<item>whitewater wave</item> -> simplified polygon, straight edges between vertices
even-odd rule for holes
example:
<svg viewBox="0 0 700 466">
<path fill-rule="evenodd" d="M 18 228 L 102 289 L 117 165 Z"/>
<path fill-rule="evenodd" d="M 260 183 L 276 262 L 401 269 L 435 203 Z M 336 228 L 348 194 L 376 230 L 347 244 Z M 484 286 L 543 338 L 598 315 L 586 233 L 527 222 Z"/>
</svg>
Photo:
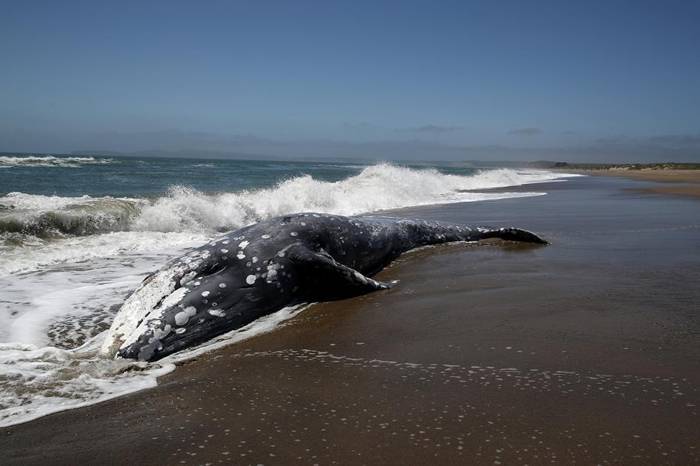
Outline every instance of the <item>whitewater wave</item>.
<svg viewBox="0 0 700 466">
<path fill-rule="evenodd" d="M 0 235 L 0 255 L 3 259 L 0 263 L 0 277 L 14 274 L 40 270 L 56 264 L 77 264 L 104 258 L 117 259 L 127 254 L 145 255 L 176 248 L 197 246 L 212 238 L 208 235 L 197 233 L 125 232 L 115 232 L 85 237 L 73 237 L 49 241 L 30 236 L 22 236 L 19 240 L 8 234 Z M 168 255 L 162 260 L 167 260 Z"/>
<path fill-rule="evenodd" d="M 0 426 L 21 422 L 61 410 L 86 405 L 156 385 L 156 377 L 169 372 L 177 361 L 273 328 L 301 310 L 288 308 L 216 339 L 196 349 L 179 353 L 155 364 L 101 359 L 95 351 L 121 303 L 146 275 L 167 261 L 211 239 L 220 231 L 233 229 L 277 215 L 303 211 L 313 211 L 349 215 L 419 205 L 475 201 L 542 194 L 538 193 L 477 192 L 488 189 L 559 180 L 567 176 L 544 171 L 503 169 L 484 171 L 470 176 L 448 175 L 432 169 L 419 170 L 385 164 L 363 168 L 358 174 L 336 182 L 324 182 L 309 176 L 293 177 L 264 189 L 209 194 L 184 187 L 173 187 L 163 196 L 153 199 L 79 196 L 75 197 L 49 196 L 12 193 L 0 197 L 0 421 Z"/>
<path fill-rule="evenodd" d="M 464 176 L 444 174 L 434 169 L 419 170 L 385 164 L 380 164 L 364 168 L 359 174 L 337 182 L 320 181 L 308 175 L 287 179 L 269 188 L 217 194 L 208 194 L 182 186 L 171 187 L 165 196 L 152 200 L 136 198 L 42 196 L 19 193 L 12 193 L 0 198 L 0 233 L 22 233 L 42 238 L 63 235 L 77 236 L 116 231 L 200 232 L 221 232 L 237 228 L 275 216 L 295 212 L 310 211 L 348 215 L 420 205 L 475 201 L 532 195 L 534 193 L 480 193 L 474 191 L 556 180 L 568 176 L 545 171 L 502 169 L 483 171 L 471 176 Z"/>
<path fill-rule="evenodd" d="M 51 413 L 96 403 L 129 393 L 157 386 L 157 378 L 174 370 L 173 363 L 149 364 L 123 360 L 107 360 L 96 357 L 97 352 L 93 345 L 72 351 L 51 347 L 40 348 L 24 344 L 0 344 L 0 428 L 31 420 Z"/>
<path fill-rule="evenodd" d="M 49 414 L 88 405 L 156 386 L 158 378 L 173 371 L 176 364 L 196 357 L 203 353 L 271 331 L 307 308 L 304 304 L 284 308 L 243 327 L 217 337 L 196 347 L 184 350 L 154 363 L 120 359 L 106 359 L 100 356 L 98 350 L 105 333 L 93 337 L 80 347 L 72 350 L 50 347 L 41 347 L 31 344 L 0 344 L 0 428 L 28 421 Z"/>
<path fill-rule="evenodd" d="M 20 233 L 44 238 L 65 235 L 82 236 L 105 232 L 128 230 L 132 220 L 139 214 L 141 207 L 147 204 L 146 200 L 105 197 L 95 199 L 89 196 L 69 197 L 34 195 L 14 192 L 0 198 L 0 233 Z"/>
<path fill-rule="evenodd" d="M 84 165 L 99 165 L 112 163 L 115 161 L 109 158 L 83 157 L 51 156 L 0 156 L 0 168 L 9 167 L 53 167 L 78 168 Z"/>
</svg>

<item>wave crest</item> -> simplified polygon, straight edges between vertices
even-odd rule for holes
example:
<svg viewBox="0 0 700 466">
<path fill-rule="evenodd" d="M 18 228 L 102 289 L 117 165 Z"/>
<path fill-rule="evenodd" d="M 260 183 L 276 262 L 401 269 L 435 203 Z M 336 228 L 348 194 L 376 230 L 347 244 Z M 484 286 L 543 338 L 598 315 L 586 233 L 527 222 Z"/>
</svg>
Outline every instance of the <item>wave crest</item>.
<svg viewBox="0 0 700 466">
<path fill-rule="evenodd" d="M 434 169 L 419 170 L 386 164 L 378 164 L 363 169 L 359 174 L 337 182 L 328 182 L 317 180 L 308 175 L 291 178 L 266 189 L 209 195 L 184 187 L 171 188 L 167 195 L 144 207 L 132 227 L 139 230 L 162 231 L 174 231 L 207 230 L 224 231 L 250 224 L 268 218 L 294 212 L 310 211 L 348 215 L 420 205 L 471 201 L 528 195 L 524 193 L 479 193 L 471 191 L 510 186 L 514 186 L 557 179 L 563 175 L 543 171 L 500 169 L 480 172 L 471 176 L 464 176 L 444 174 Z"/>
<path fill-rule="evenodd" d="M 88 196 L 73 198 L 67 197 L 32 195 L 21 193 L 11 193 L 0 199 L 0 233 L 19 233 L 44 238 L 64 235 L 81 236 L 105 232 L 128 230 L 132 221 L 138 214 L 145 201 L 136 199 L 123 199 L 107 197 L 101 198 L 92 198 Z"/>
<path fill-rule="evenodd" d="M 268 218 L 295 212 L 310 211 L 348 215 L 420 205 L 474 201 L 531 195 L 534 193 L 486 193 L 474 191 L 555 180 L 567 176 L 546 171 L 502 169 L 483 171 L 470 176 L 444 174 L 434 169 L 415 169 L 387 164 L 379 164 L 364 168 L 359 174 L 336 182 L 321 181 L 307 175 L 284 180 L 269 188 L 214 194 L 208 194 L 182 186 L 171 187 L 165 196 L 152 200 L 129 198 L 56 197 L 12 193 L 0 199 L 0 232 L 29 234 L 41 237 L 56 235 L 86 235 L 113 231 L 210 232 L 230 230 Z"/>
<path fill-rule="evenodd" d="M 112 163 L 114 159 L 106 158 L 98 158 L 90 156 L 86 157 L 49 156 L 0 156 L 0 168 L 13 167 L 54 167 L 77 168 L 83 165 L 99 165 Z"/>
</svg>

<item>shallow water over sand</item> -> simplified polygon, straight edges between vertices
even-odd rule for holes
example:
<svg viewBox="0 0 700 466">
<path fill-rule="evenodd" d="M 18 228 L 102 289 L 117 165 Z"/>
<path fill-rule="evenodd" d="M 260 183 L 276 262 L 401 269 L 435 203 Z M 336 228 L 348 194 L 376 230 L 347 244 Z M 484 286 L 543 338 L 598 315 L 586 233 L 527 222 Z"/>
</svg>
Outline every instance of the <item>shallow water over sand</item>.
<svg viewBox="0 0 700 466">
<path fill-rule="evenodd" d="M 552 242 L 546 248 L 496 243 L 431 247 L 404 256 L 377 276 L 382 280 L 401 280 L 394 289 L 353 299 L 313 306 L 273 332 L 203 355 L 163 378 L 157 388 L 80 410 L 70 411 L 2 431 L 0 446 L 14 462 L 40 463 L 45 458 L 79 460 L 105 450 L 128 461 L 197 464 L 208 462 L 294 463 L 457 464 L 588 463 L 697 464 L 700 353 L 698 313 L 700 266 L 700 213 L 694 200 L 644 195 L 626 190 L 641 184 L 617 179 L 588 178 L 541 187 L 550 194 L 540 198 L 416 208 L 402 214 L 430 219 L 483 224 L 510 224 L 536 231 Z M 49 439 L 38 452 L 33 447 L 36 438 Z"/>
<path fill-rule="evenodd" d="M 23 421 L 44 414 L 99 401 L 156 384 L 156 377 L 172 369 L 171 360 L 143 367 L 101 360 L 95 351 L 123 301 L 145 276 L 172 259 L 226 231 L 277 215 L 308 210 L 346 215 L 414 205 L 467 202 L 543 195 L 539 191 L 478 192 L 495 187 L 515 188 L 544 180 L 566 179 L 565 175 L 536 170 L 497 169 L 480 171 L 468 166 L 414 167 L 379 164 L 370 166 L 342 164 L 182 160 L 57 157 L 53 156 L 7 157 L 0 159 L 0 187 L 28 192 L 0 192 L 0 332 L 0 426 Z M 266 322 L 260 322 L 259 332 L 269 328 Z M 282 311 L 280 321 L 289 316 Z"/>
</svg>

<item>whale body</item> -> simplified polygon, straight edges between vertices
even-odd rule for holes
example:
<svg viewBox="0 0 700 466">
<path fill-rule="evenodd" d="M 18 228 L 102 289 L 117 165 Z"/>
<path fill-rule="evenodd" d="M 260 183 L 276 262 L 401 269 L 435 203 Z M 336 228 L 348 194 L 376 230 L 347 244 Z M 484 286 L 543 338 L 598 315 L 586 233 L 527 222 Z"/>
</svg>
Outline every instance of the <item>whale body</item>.
<svg viewBox="0 0 700 466">
<path fill-rule="evenodd" d="M 545 240 L 530 232 L 515 228 L 471 227 L 448 223 L 377 216 L 360 216 L 350 217 L 313 213 L 302 213 L 274 218 L 228 233 L 168 263 L 158 271 L 148 276 L 123 304 L 108 332 L 102 350 L 103 355 L 152 361 L 244 326 L 257 319 L 285 307 L 303 303 L 337 300 L 387 288 L 391 285 L 370 278 L 405 251 L 428 245 L 460 241 L 475 241 L 490 238 L 546 244 Z"/>
</svg>

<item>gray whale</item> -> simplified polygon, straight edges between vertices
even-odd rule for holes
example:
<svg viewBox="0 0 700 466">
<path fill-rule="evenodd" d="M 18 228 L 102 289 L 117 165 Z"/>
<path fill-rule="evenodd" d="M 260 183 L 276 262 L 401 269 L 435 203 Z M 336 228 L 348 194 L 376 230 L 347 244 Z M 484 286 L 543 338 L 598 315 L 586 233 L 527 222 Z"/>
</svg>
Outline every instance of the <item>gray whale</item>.
<svg viewBox="0 0 700 466">
<path fill-rule="evenodd" d="M 303 213 L 274 218 L 231 232 L 171 261 L 158 271 L 148 276 L 123 304 L 112 325 L 102 348 L 104 355 L 152 361 L 238 328 L 284 307 L 302 303 L 336 300 L 387 288 L 391 285 L 370 278 L 407 250 L 429 245 L 460 241 L 474 241 L 490 238 L 546 244 L 544 240 L 532 233 L 514 228 L 470 227 L 447 223 L 376 216 L 347 217 L 313 213 Z"/>
</svg>

